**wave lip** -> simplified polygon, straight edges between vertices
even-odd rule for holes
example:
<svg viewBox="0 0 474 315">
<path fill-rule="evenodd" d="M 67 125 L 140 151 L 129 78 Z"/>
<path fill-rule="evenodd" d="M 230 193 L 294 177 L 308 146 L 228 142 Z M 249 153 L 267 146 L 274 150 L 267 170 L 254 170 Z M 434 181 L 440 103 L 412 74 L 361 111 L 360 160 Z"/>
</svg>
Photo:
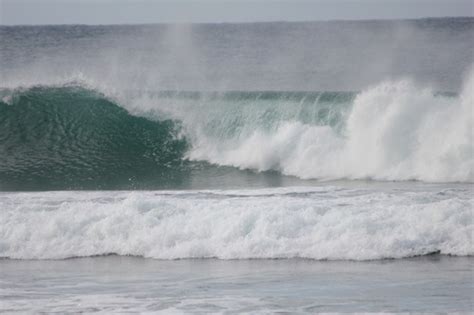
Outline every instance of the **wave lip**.
<svg viewBox="0 0 474 315">
<path fill-rule="evenodd" d="M 0 196 L 0 256 L 17 259 L 59 259 L 110 254 L 141 256 L 159 259 L 207 258 L 231 259 L 268 258 L 305 258 L 321 260 L 365 260 L 409 257 L 434 253 L 465 256 L 474 254 L 472 243 L 474 201 L 469 187 L 464 187 L 427 191 L 373 190 L 332 187 L 310 188 L 277 188 L 248 194 L 244 191 L 214 193 L 208 192 L 67 192 L 45 193 L 5 193 Z"/>
</svg>

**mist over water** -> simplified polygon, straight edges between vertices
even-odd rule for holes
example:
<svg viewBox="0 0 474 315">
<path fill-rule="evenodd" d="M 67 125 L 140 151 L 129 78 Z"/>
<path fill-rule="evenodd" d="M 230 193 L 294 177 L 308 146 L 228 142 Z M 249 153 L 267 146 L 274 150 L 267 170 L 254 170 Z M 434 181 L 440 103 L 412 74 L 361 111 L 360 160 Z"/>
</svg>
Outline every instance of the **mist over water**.
<svg viewBox="0 0 474 315">
<path fill-rule="evenodd" d="M 0 69 L 0 83 L 4 87 L 38 84 L 47 84 L 82 78 L 101 88 L 122 90 L 225 90 L 358 91 L 381 81 L 408 77 L 423 85 L 428 85 L 437 91 L 460 91 L 465 71 L 473 61 L 474 23 L 473 18 L 447 18 L 400 21 L 383 21 L 284 23 L 146 25 L 110 26 L 30 26 L 0 27 Z"/>
</svg>

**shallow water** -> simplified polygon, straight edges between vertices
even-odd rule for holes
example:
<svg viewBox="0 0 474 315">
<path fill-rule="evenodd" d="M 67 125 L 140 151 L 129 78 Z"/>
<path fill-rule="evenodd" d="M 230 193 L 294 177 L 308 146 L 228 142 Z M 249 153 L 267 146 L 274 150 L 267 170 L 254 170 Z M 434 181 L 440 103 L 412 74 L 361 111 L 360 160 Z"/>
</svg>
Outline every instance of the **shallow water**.
<svg viewBox="0 0 474 315">
<path fill-rule="evenodd" d="M 470 257 L 452 257 L 436 255 L 400 260 L 384 260 L 360 262 L 348 261 L 319 261 L 299 259 L 267 260 L 227 260 L 205 259 L 178 260 L 172 261 L 147 259 L 136 257 L 106 256 L 63 260 L 27 261 L 5 259 L 0 261 L 0 276 L 1 282 L 0 309 L 5 311 L 60 312 L 147 312 L 238 313 L 244 312 L 259 313 L 277 312 L 300 313 L 329 312 L 434 312 L 470 312 L 473 308 L 473 275 L 474 259 Z"/>
</svg>

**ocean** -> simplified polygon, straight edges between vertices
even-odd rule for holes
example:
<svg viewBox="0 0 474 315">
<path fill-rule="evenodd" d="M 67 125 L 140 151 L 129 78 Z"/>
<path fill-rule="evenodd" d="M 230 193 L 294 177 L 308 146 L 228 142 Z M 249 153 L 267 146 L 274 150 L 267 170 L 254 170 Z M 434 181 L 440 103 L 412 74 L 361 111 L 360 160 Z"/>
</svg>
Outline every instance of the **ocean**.
<svg viewBox="0 0 474 315">
<path fill-rule="evenodd" d="M 473 215 L 474 211 L 474 18 L 441 18 L 416 20 L 126 25 L 0 26 L 0 312 L 26 312 L 299 313 L 330 312 L 472 312 L 474 303 Z"/>
</svg>

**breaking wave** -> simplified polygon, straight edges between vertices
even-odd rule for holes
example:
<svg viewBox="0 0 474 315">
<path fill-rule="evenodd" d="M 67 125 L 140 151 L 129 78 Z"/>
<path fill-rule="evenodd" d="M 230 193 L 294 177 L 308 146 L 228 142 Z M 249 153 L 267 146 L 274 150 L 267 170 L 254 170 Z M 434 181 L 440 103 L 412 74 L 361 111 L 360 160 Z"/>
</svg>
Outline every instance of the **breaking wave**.
<svg viewBox="0 0 474 315">
<path fill-rule="evenodd" d="M 298 188 L 275 188 L 260 190 L 213 191 L 101 192 L 62 192 L 0 193 L 0 257 L 20 259 L 56 259 L 113 254 L 140 256 L 161 259 L 199 258 L 243 259 L 250 258 L 282 258 L 349 259 L 360 260 L 409 257 L 436 253 L 454 255 L 473 255 L 472 239 L 473 227 L 473 201 L 471 188 L 461 184 L 454 188 L 413 189 L 405 185 L 405 189 L 388 190 L 333 187 L 329 186 Z"/>
<path fill-rule="evenodd" d="M 305 179 L 345 179 L 418 180 L 432 182 L 473 182 L 473 78 L 471 74 L 460 94 L 437 93 L 427 88 L 420 88 L 410 81 L 384 82 L 358 93 L 336 92 L 178 92 L 128 91 L 109 97 L 81 85 L 41 86 L 1 90 L 0 115 L 0 188 L 4 190 L 32 189 L 113 189 L 171 187 L 180 181 L 186 181 L 187 171 L 196 167 L 227 166 L 258 171 L 275 171 Z"/>
<path fill-rule="evenodd" d="M 191 150 L 187 155 L 194 160 L 204 160 L 221 165 L 230 165 L 243 169 L 251 168 L 259 171 L 277 170 L 286 175 L 293 175 L 301 178 L 334 179 L 346 178 L 351 179 L 418 180 L 432 182 L 469 182 L 473 180 L 474 155 L 473 150 L 473 110 L 474 106 L 473 91 L 474 82 L 471 76 L 460 96 L 433 93 L 430 89 L 420 89 L 409 81 L 385 82 L 357 94 L 347 107 L 332 103 L 328 110 L 331 114 L 319 121 L 317 114 L 310 115 L 301 108 L 292 108 L 296 112 L 295 116 L 280 120 L 268 128 L 245 128 L 231 138 L 224 141 L 210 137 L 197 137 Z M 259 109 L 253 119 L 259 119 L 271 113 L 273 109 L 263 112 Z M 313 118 L 313 122 L 307 123 L 308 116 Z"/>
</svg>

